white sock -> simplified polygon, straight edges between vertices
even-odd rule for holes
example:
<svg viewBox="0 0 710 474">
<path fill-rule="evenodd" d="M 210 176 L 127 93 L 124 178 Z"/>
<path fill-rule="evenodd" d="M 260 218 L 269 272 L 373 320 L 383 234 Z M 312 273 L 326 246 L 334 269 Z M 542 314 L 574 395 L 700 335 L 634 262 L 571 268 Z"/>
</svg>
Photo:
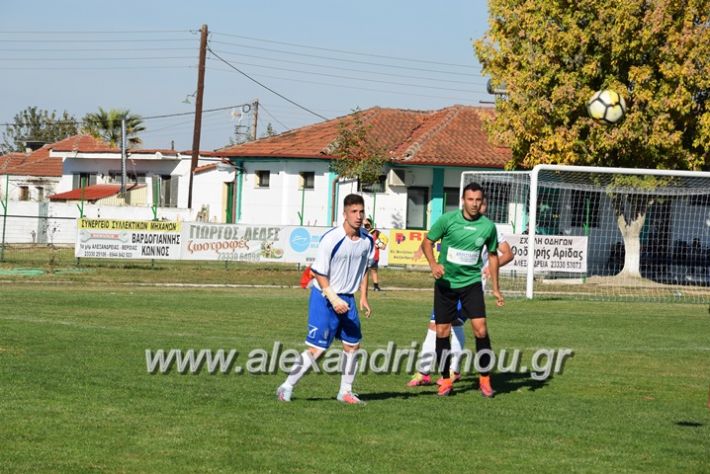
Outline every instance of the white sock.
<svg viewBox="0 0 710 474">
<path fill-rule="evenodd" d="M 436 349 L 436 331 L 428 328 L 427 334 L 424 340 L 420 354 L 420 358 L 421 364 L 419 364 L 419 372 L 427 374 L 431 373 L 435 357 Z"/>
<path fill-rule="evenodd" d="M 315 362 L 315 359 L 309 350 L 305 350 L 301 355 L 301 365 L 294 367 L 293 371 L 289 375 L 286 380 L 285 384 L 292 389 Z"/>
<path fill-rule="evenodd" d="M 462 352 L 464 346 L 465 340 L 465 332 L 463 326 L 452 326 L 451 350 L 452 352 L 450 367 L 450 371 L 456 373 L 460 372 L 459 368 Z"/>
<path fill-rule="evenodd" d="M 343 351 L 343 366 L 341 378 L 340 393 L 352 392 L 352 387 L 358 367 L 358 360 L 356 357 L 356 351 Z"/>
</svg>

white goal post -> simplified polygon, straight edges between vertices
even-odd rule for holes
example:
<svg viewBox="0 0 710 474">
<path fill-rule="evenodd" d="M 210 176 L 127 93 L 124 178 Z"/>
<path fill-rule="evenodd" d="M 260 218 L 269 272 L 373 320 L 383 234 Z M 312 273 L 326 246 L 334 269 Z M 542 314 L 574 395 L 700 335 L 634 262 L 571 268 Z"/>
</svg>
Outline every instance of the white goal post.
<svg viewBox="0 0 710 474">
<path fill-rule="evenodd" d="M 523 294 L 528 298 L 538 295 L 586 297 L 597 299 L 627 299 L 674 300 L 703 303 L 710 302 L 710 172 L 700 172 L 552 165 L 539 165 L 525 172 L 473 171 L 461 173 L 461 189 L 474 180 L 483 186 L 488 202 L 488 213 L 514 249 L 515 261 L 501 269 L 502 287 L 509 293 Z"/>
</svg>

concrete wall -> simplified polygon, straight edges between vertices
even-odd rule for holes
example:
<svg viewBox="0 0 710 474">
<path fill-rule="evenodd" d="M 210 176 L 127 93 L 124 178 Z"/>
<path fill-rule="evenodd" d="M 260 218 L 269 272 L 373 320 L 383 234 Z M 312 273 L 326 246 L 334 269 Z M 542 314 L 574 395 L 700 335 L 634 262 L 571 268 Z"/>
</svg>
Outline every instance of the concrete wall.
<svg viewBox="0 0 710 474">
<path fill-rule="evenodd" d="M 77 205 L 72 203 L 30 202 L 10 201 L 8 205 L 7 216 L 4 220 L 0 211 L 0 236 L 5 235 L 5 242 L 10 244 L 33 243 L 62 244 L 74 244 L 76 235 L 76 220 L 80 215 Z M 93 218 L 136 220 L 152 220 L 153 216 L 150 207 L 107 206 L 95 205 L 84 203 L 84 217 Z M 191 220 L 191 213 L 189 209 L 158 208 L 158 218 L 169 220 Z"/>
</svg>

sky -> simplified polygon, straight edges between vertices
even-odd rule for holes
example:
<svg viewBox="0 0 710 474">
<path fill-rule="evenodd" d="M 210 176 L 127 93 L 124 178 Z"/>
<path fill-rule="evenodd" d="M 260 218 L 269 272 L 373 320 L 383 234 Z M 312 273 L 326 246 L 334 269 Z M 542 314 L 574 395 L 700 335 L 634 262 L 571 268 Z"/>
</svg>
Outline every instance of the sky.
<svg viewBox="0 0 710 474">
<path fill-rule="evenodd" d="M 207 24 L 210 35 L 205 77 L 201 150 L 212 150 L 228 145 L 235 136 L 235 126 L 244 134 L 253 123 L 255 108 L 247 106 L 258 99 L 257 136 L 261 137 L 269 124 L 279 133 L 374 106 L 420 110 L 435 110 L 455 104 L 483 106 L 490 100 L 472 44 L 487 30 L 487 5 L 485 0 L 454 0 L 439 2 L 412 0 L 347 1 L 321 0 L 236 1 L 128 0 L 117 2 L 78 0 L 46 1 L 3 0 L 0 24 L 0 124 L 11 123 L 16 114 L 31 105 L 60 114 L 65 110 L 78 119 L 101 108 L 125 109 L 144 117 L 143 148 L 191 149 L 192 145 L 200 27 Z M 174 114 L 188 114 L 174 117 L 148 118 Z"/>
</svg>

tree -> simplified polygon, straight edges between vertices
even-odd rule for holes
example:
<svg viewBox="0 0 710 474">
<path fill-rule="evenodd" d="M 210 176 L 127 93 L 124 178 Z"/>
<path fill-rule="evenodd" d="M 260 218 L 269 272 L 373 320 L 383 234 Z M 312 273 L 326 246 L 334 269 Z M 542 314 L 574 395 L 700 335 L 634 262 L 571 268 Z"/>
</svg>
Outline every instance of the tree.
<svg viewBox="0 0 710 474">
<path fill-rule="evenodd" d="M 710 163 L 710 111 L 708 107 L 710 86 L 710 0 L 691 0 L 680 2 L 673 0 L 583 0 L 572 4 L 563 0 L 489 0 L 490 24 L 485 36 L 474 44 L 480 62 L 494 87 L 505 87 L 507 93 L 497 99 L 497 114 L 488 127 L 493 140 L 510 145 L 513 156 L 509 168 L 529 168 L 540 163 L 552 163 L 597 166 L 696 170 L 706 168 Z M 614 193 L 626 183 L 612 183 L 608 190 L 627 249 L 623 274 L 639 277 L 639 234 L 652 199 Z M 611 88 L 625 96 L 628 108 L 626 117 L 619 125 L 607 126 L 588 117 L 584 105 L 595 90 Z M 662 184 L 645 179 L 633 184 L 647 189 Z"/>
<path fill-rule="evenodd" d="M 86 114 L 83 119 L 83 131 L 114 146 L 120 146 L 121 140 L 121 122 L 125 117 L 126 123 L 126 130 L 127 142 L 129 147 L 134 147 L 141 144 L 142 140 L 138 136 L 139 133 L 145 130 L 141 117 L 122 109 L 111 109 L 107 111 L 99 106 L 99 112 Z"/>
<path fill-rule="evenodd" d="M 269 123 L 267 123 L 266 131 L 263 133 L 261 138 L 266 138 L 274 136 L 278 135 L 277 134 L 272 125 L 270 121 Z"/>
<path fill-rule="evenodd" d="M 30 141 L 53 143 L 77 134 L 78 121 L 65 110 L 58 118 L 56 111 L 49 112 L 31 105 L 14 116 L 13 123 L 7 126 L 3 134 L 3 142 L 0 146 L 0 154 L 5 154 L 14 151 L 25 151 L 25 142 Z"/>
<path fill-rule="evenodd" d="M 360 110 L 356 109 L 353 114 L 339 122 L 339 132 L 335 142 L 331 145 L 330 154 L 338 158 L 331 161 L 331 169 L 341 177 L 359 179 L 361 185 L 370 185 L 378 181 L 387 158 L 385 149 L 377 144 L 371 135 L 372 126 L 363 123 Z"/>
</svg>

